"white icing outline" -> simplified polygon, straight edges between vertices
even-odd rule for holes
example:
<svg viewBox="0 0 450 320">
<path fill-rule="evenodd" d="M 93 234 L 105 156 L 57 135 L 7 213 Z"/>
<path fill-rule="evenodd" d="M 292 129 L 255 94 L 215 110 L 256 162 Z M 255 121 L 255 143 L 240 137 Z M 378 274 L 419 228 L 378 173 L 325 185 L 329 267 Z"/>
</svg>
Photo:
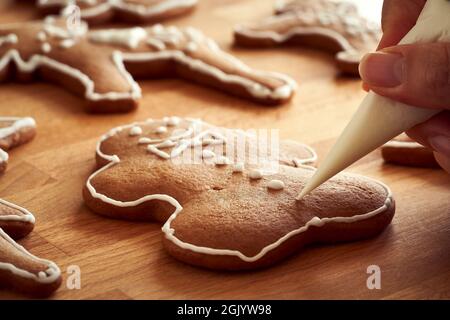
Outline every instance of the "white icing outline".
<svg viewBox="0 0 450 320">
<path fill-rule="evenodd" d="M 218 48 L 215 42 L 213 47 L 220 51 L 223 57 L 245 71 L 263 77 L 272 77 L 286 84 L 274 89 L 271 89 L 253 80 L 236 75 L 226 73 L 219 69 L 200 60 L 192 58 L 180 50 L 169 50 L 158 52 L 145 52 L 125 53 L 118 50 L 112 52 L 113 63 L 118 72 L 130 87 L 130 92 L 115 92 L 99 93 L 95 92 L 95 83 L 91 78 L 76 68 L 60 62 L 42 54 L 34 54 L 25 62 L 17 49 L 9 49 L 0 60 L 0 71 L 9 66 L 12 61 L 20 72 L 33 73 L 40 67 L 44 66 L 78 80 L 85 89 L 84 96 L 88 101 L 113 100 L 122 100 L 126 99 L 137 100 L 142 97 L 141 88 L 130 73 L 125 68 L 125 62 L 147 62 L 157 60 L 172 60 L 200 73 L 208 75 L 224 83 L 236 84 L 244 88 L 252 97 L 262 99 L 273 99 L 277 100 L 290 98 L 296 89 L 296 82 L 288 76 L 274 72 L 254 70 L 249 67 L 234 57 Z M 57 32 L 59 36 L 63 38 L 60 44 L 65 47 L 63 40 L 73 39 L 65 31 L 52 25 L 54 20 L 50 16 L 43 25 L 45 30 L 53 32 Z M 190 28 L 192 34 L 199 31 Z M 94 31 L 94 35 L 98 33 L 102 31 Z M 225 93 L 229 90 L 219 90 Z M 106 33 L 112 30 L 105 29 Z M 123 29 L 130 31 L 135 29 Z"/>
<path fill-rule="evenodd" d="M 23 213 L 25 215 L 0 215 L 0 221 L 6 221 L 28 222 L 32 224 L 35 224 L 35 218 L 33 214 L 31 212 L 24 208 L 14 204 L 2 199 L 0 199 L 0 204 L 2 204 L 6 206 L 19 211 Z"/>
<path fill-rule="evenodd" d="M 0 117 L 0 121 L 13 121 L 12 125 L 8 127 L 0 128 L 0 139 L 3 139 L 15 133 L 21 129 L 28 127 L 35 128 L 36 124 L 34 119 L 29 117 L 22 118 L 18 117 Z M 8 162 L 9 158 L 8 153 L 0 148 L 0 164 Z"/>
<path fill-rule="evenodd" d="M 13 274 L 22 278 L 29 279 L 42 284 L 49 284 L 54 282 L 60 278 L 61 272 L 58 266 L 53 262 L 49 260 L 39 258 L 27 251 L 24 247 L 20 245 L 16 242 L 10 237 L 0 228 L 0 236 L 4 239 L 16 249 L 23 254 L 40 263 L 47 265 L 49 267 L 44 271 L 42 271 L 37 274 L 32 273 L 26 270 L 18 268 L 18 267 L 10 263 L 0 262 L 0 270 L 5 270 L 9 271 Z"/>
<path fill-rule="evenodd" d="M 396 139 L 389 141 L 382 146 L 382 148 L 386 147 L 399 148 L 421 149 L 429 149 L 415 141 L 403 141 L 395 140 Z"/>
<path fill-rule="evenodd" d="M 150 6 L 128 3 L 127 3 L 122 0 L 111 0 L 99 4 L 95 7 L 90 8 L 86 8 L 81 11 L 81 18 L 94 18 L 110 10 L 122 10 L 122 11 L 150 19 L 158 15 L 162 15 L 168 11 L 173 9 L 194 7 L 197 4 L 198 0 L 167 0 L 156 5 L 154 4 Z M 62 13 L 68 5 L 76 3 L 75 1 L 67 0 L 38 0 L 37 5 L 42 7 L 56 5 L 62 6 Z M 84 1 L 85 3 L 96 5 L 96 0 L 92 1 Z"/>
<path fill-rule="evenodd" d="M 216 249 L 207 247 L 197 246 L 180 240 L 174 235 L 175 230 L 171 228 L 171 223 L 181 212 L 183 208 L 177 200 L 169 195 L 159 194 L 147 195 L 134 201 L 122 201 L 116 200 L 98 192 L 91 183 L 92 179 L 102 172 L 119 163 L 121 159 L 116 155 L 106 155 L 101 150 L 101 144 L 106 140 L 121 131 L 135 125 L 143 124 L 146 122 L 141 122 L 117 127 L 112 129 L 107 133 L 103 135 L 97 144 L 96 152 L 99 157 L 110 162 L 90 175 L 86 182 L 86 186 L 91 196 L 94 198 L 117 207 L 134 207 L 145 202 L 153 200 L 158 200 L 165 201 L 174 206 L 175 209 L 163 226 L 162 230 L 166 238 L 180 248 L 202 254 L 235 256 L 246 262 L 253 262 L 258 260 L 263 257 L 266 253 L 274 249 L 292 237 L 308 230 L 310 226 L 321 227 L 330 222 L 347 223 L 368 219 L 388 209 L 392 203 L 392 194 L 390 189 L 384 184 L 374 179 L 353 174 L 346 175 L 356 176 L 378 184 L 386 190 L 386 199 L 384 204 L 379 208 L 367 213 L 348 217 L 319 218 L 315 217 L 310 220 L 303 226 L 291 231 L 273 243 L 266 246 L 257 254 L 250 257 L 245 255 L 239 251 L 227 249 Z M 310 166 L 299 164 L 297 159 L 297 166 L 310 170 L 317 170 Z"/>
</svg>

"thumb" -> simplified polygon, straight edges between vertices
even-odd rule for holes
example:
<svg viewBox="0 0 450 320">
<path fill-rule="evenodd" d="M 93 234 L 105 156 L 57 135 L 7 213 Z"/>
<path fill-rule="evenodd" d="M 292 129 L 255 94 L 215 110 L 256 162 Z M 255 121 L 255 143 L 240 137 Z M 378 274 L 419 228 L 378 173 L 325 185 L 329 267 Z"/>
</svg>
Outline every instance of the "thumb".
<svg viewBox="0 0 450 320">
<path fill-rule="evenodd" d="M 387 48 L 377 52 L 368 54 L 361 61 L 359 70 L 362 79 L 370 89 L 376 93 L 413 106 L 444 109 L 450 109 L 450 43 L 433 43 L 427 44 L 402 45 Z"/>
</svg>

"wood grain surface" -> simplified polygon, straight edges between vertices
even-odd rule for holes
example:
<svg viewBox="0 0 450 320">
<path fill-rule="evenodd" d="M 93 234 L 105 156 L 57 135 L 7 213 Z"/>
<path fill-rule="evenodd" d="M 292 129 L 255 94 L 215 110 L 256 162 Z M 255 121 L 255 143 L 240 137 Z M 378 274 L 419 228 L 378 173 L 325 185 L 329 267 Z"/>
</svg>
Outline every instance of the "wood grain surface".
<svg viewBox="0 0 450 320">
<path fill-rule="evenodd" d="M 383 164 L 379 151 L 374 152 L 351 167 L 350 171 L 380 179 L 392 188 L 397 202 L 397 210 L 391 226 L 378 237 L 366 241 L 330 246 L 311 247 L 272 268 L 255 272 L 235 273 L 214 272 L 188 266 L 176 261 L 165 253 L 162 247 L 160 225 L 149 223 L 135 223 L 105 219 L 92 213 L 84 206 L 81 194 L 82 187 L 94 167 L 95 144 L 101 134 L 115 126 L 150 117 L 155 118 L 171 115 L 198 117 L 221 126 L 248 128 L 280 128 L 280 136 L 307 143 L 314 147 L 322 159 L 354 112 L 364 95 L 360 81 L 339 76 L 331 55 L 313 50 L 295 47 L 260 50 L 237 49 L 232 47 L 232 27 L 236 23 L 258 19 L 271 14 L 273 2 L 257 0 L 202 0 L 193 15 L 169 21 L 178 26 L 193 25 L 218 41 L 220 45 L 253 67 L 287 73 L 298 81 L 299 89 L 292 103 L 278 107 L 265 107 L 176 79 L 140 81 L 144 95 L 139 109 L 133 113 L 117 115 L 93 115 L 85 113 L 81 99 L 53 85 L 38 83 L 29 85 L 10 83 L 0 85 L 0 116 L 33 116 L 38 124 L 38 135 L 34 141 L 11 152 L 8 171 L 0 180 L 0 197 L 24 206 L 36 214 L 37 222 L 35 232 L 19 242 L 35 254 L 54 260 L 62 268 L 64 283 L 52 298 L 59 299 L 220 299 L 243 298 L 254 299 L 271 298 L 278 299 L 349 298 L 354 299 L 403 298 L 450 298 L 450 178 L 442 170 L 416 169 Z M 38 17 L 31 2 L 3 0 L 0 4 L 0 23 L 31 20 Z M 70 264 L 81 267 L 81 290 L 71 290 L 66 288 L 67 268 Z M 381 269 L 381 290 L 369 290 L 366 286 L 368 265 L 378 265 Z M 0 299 L 25 297 L 0 290 Z"/>
</svg>

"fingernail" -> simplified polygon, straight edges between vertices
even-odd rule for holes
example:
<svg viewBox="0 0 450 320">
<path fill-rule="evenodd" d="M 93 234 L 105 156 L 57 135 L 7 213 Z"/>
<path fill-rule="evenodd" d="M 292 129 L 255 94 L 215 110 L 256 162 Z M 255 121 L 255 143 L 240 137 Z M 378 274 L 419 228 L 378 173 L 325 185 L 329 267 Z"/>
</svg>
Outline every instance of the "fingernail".
<svg viewBox="0 0 450 320">
<path fill-rule="evenodd" d="M 448 157 L 450 157 L 450 137 L 444 136 L 434 136 L 429 138 L 429 143 L 433 150 L 444 155 Z"/>
<path fill-rule="evenodd" d="M 362 80 L 370 86 L 382 87 L 389 88 L 399 86 L 402 82 L 405 65 L 403 56 L 399 54 L 378 52 L 365 55 L 360 63 L 359 70 Z"/>
</svg>

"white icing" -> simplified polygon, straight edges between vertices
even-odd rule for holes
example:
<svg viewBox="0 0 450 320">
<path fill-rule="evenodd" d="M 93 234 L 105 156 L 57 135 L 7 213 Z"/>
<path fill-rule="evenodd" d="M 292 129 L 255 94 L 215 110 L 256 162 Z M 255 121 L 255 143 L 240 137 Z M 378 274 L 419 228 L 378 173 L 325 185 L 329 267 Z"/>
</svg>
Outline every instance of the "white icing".
<svg viewBox="0 0 450 320">
<path fill-rule="evenodd" d="M 37 38 L 36 36 L 37 40 L 42 41 L 40 42 L 46 41 L 47 37 L 46 33 L 44 31 L 40 31 L 39 33 L 38 31 Z"/>
<path fill-rule="evenodd" d="M 32 280 L 38 283 L 47 284 L 55 282 L 60 276 L 61 272 L 58 266 L 54 262 L 36 257 L 29 252 L 23 247 L 18 244 L 11 238 L 0 228 L 0 236 L 10 244 L 15 249 L 37 262 L 47 265 L 48 269 L 44 272 L 40 272 L 36 274 L 20 268 L 10 263 L 0 262 L 0 269 L 8 271 L 15 275 L 23 278 Z"/>
<path fill-rule="evenodd" d="M 231 162 L 226 156 L 218 156 L 215 161 L 215 164 L 220 166 L 224 165 L 228 165 L 232 163 Z"/>
<path fill-rule="evenodd" d="M 198 49 L 198 45 L 194 42 L 189 42 L 186 47 L 186 50 L 189 52 L 194 52 Z"/>
<path fill-rule="evenodd" d="M 134 126 L 130 129 L 129 134 L 131 136 L 137 136 L 142 134 L 143 132 L 141 127 L 137 126 Z"/>
<path fill-rule="evenodd" d="M 161 126 L 157 128 L 156 127 L 155 133 L 162 134 L 162 133 L 166 133 L 168 130 L 166 126 Z"/>
<path fill-rule="evenodd" d="M 284 189 L 285 185 L 283 181 L 274 179 L 268 182 L 267 187 L 270 189 L 276 190 L 280 190 Z"/>
<path fill-rule="evenodd" d="M 263 174 L 261 170 L 256 169 L 252 169 L 248 174 L 249 178 L 253 180 L 261 179 L 263 176 Z"/>
<path fill-rule="evenodd" d="M 202 151 L 202 158 L 207 159 L 213 158 L 215 157 L 215 153 L 211 150 L 206 149 Z"/>
<path fill-rule="evenodd" d="M 426 148 L 422 145 L 414 141 L 406 141 L 392 140 L 383 145 L 385 146 L 384 147 L 403 148 L 409 148 L 414 149 L 421 148 L 425 149 Z"/>
<path fill-rule="evenodd" d="M 60 40 L 59 46 L 62 48 L 69 48 L 75 45 L 76 43 L 77 42 L 73 39 L 65 39 L 61 41 Z"/>
<path fill-rule="evenodd" d="M 157 49 L 158 50 L 162 50 L 166 49 L 166 46 L 164 42 L 160 40 L 151 38 L 149 39 L 147 39 L 146 42 L 147 44 Z"/>
<path fill-rule="evenodd" d="M 173 117 L 165 118 L 164 121 L 165 122 L 167 126 L 177 126 L 181 121 L 182 120 L 178 117 L 174 116 Z"/>
<path fill-rule="evenodd" d="M 259 260 L 269 252 L 275 249 L 291 238 L 306 231 L 311 227 L 321 227 L 329 223 L 353 223 L 371 218 L 387 210 L 392 204 L 392 194 L 389 188 L 381 182 L 363 177 L 360 178 L 369 180 L 382 186 L 386 193 L 386 198 L 384 204 L 375 210 L 362 214 L 346 217 L 340 217 L 324 218 L 314 217 L 304 225 L 287 233 L 274 242 L 262 248 L 260 252 L 253 256 L 247 256 L 238 250 L 218 249 L 194 245 L 190 243 L 184 242 L 177 238 L 175 234 L 175 230 L 171 226 L 172 223 L 182 211 L 182 207 L 178 201 L 172 197 L 164 194 L 157 194 L 147 195 L 141 198 L 131 201 L 122 201 L 113 199 L 97 191 L 91 182 L 100 173 L 107 170 L 121 161 L 117 155 L 110 155 L 104 154 L 101 150 L 101 144 L 106 140 L 123 130 L 131 128 L 137 124 L 132 124 L 115 128 L 111 130 L 101 138 L 97 145 L 96 151 L 98 156 L 110 162 L 110 163 L 93 173 L 86 182 L 86 186 L 92 197 L 99 200 L 117 207 L 135 207 L 143 203 L 154 200 L 166 201 L 174 207 L 174 211 L 161 229 L 168 240 L 183 249 L 203 254 L 212 255 L 220 255 L 235 256 L 246 262 L 253 262 Z M 302 166 L 303 169 L 315 171 L 314 168 L 307 166 Z M 306 159 L 305 162 L 310 162 L 310 159 Z M 293 198 L 292 201 L 297 201 Z"/>
<path fill-rule="evenodd" d="M 29 127 L 34 128 L 36 127 L 36 123 L 33 118 L 27 117 L 23 118 L 13 117 L 0 117 L 0 121 L 5 122 L 12 122 L 11 126 L 8 127 L 0 128 L 0 139 L 2 139 L 13 134 L 22 129 L 25 128 Z"/>
<path fill-rule="evenodd" d="M 48 43 L 43 43 L 41 47 L 41 50 L 45 53 L 49 53 L 51 50 L 52 49 L 50 44 Z"/>
<path fill-rule="evenodd" d="M 4 150 L 0 149 L 0 164 L 4 162 L 7 162 L 9 158 L 8 152 L 7 154 Z"/>
<path fill-rule="evenodd" d="M 238 173 L 242 173 L 244 170 L 244 163 L 240 162 L 239 162 L 235 164 L 234 164 L 233 168 L 233 172 Z"/>
<path fill-rule="evenodd" d="M 17 44 L 18 42 L 18 38 L 16 34 L 9 34 L 5 36 L 0 36 L 0 46 L 4 45 L 5 44 Z"/>
<path fill-rule="evenodd" d="M 123 29 L 107 29 L 95 31 L 91 31 L 89 34 L 89 40 L 99 43 L 115 44 L 123 46 L 130 48 L 137 48 L 142 41 L 147 38 L 147 34 L 146 30 L 140 27 L 133 27 L 135 28 Z"/>
<path fill-rule="evenodd" d="M 0 200 L 0 204 L 2 204 L 13 209 L 20 211 L 23 215 L 0 215 L 0 221 L 9 221 L 26 222 L 34 224 L 35 222 L 35 218 L 33 214 L 26 209 L 18 206 L 5 200 L 1 199 Z"/>
</svg>

